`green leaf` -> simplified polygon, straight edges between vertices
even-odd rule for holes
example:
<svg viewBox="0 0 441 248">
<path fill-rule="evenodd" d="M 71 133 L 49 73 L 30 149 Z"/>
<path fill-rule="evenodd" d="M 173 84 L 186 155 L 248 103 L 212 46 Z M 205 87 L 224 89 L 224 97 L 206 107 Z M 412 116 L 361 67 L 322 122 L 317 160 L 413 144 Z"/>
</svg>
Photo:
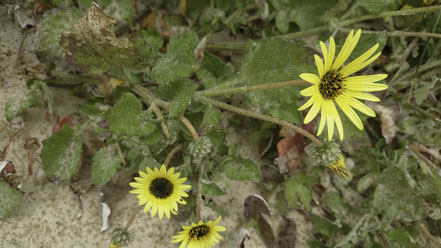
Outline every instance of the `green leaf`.
<svg viewBox="0 0 441 248">
<path fill-rule="evenodd" d="M 190 103 L 196 90 L 199 87 L 190 80 L 178 80 L 168 84 L 164 84 L 160 86 L 156 92 L 158 96 L 170 102 L 169 117 L 174 118 L 185 111 L 185 110 Z"/>
<path fill-rule="evenodd" d="M 121 78 L 125 77 L 124 76 L 123 68 L 125 67 L 134 70 L 145 70 L 150 61 L 149 57 L 142 54 L 137 51 L 129 40 L 117 38 L 114 32 L 114 27 L 117 20 L 107 15 L 96 5 L 92 5 L 89 9 L 87 15 L 83 18 L 70 29 L 63 32 L 60 42 L 60 44 L 66 51 L 68 61 L 74 65 L 79 71 L 87 71 L 93 74 L 101 74 L 104 72 L 110 72 Z"/>
<path fill-rule="evenodd" d="M 326 19 L 326 12 L 333 8 L 337 1 L 338 0 L 325 0 L 327 1 L 319 0 L 290 0 L 288 8 L 291 9 L 290 16 L 293 21 L 299 26 L 301 30 L 306 30 L 320 25 L 325 23 L 328 19 Z"/>
<path fill-rule="evenodd" d="M 84 12 L 78 8 L 72 7 L 67 8 L 57 8 L 46 11 L 41 20 L 37 26 L 37 31 L 35 34 L 31 47 L 35 52 L 39 59 L 46 62 L 60 61 L 64 60 L 65 52 L 62 48 L 59 43 L 63 31 L 70 29 L 77 22 L 84 16 Z"/>
<path fill-rule="evenodd" d="M 229 77 L 233 74 L 235 70 L 233 66 L 231 64 L 223 62 L 222 59 L 216 56 L 209 53 L 205 53 L 202 62 L 202 67 L 206 69 L 213 74 L 216 78 L 221 79 L 223 79 Z"/>
<path fill-rule="evenodd" d="M 286 81 L 299 79 L 299 74 L 306 72 L 315 72 L 313 57 L 306 49 L 305 43 L 300 41 L 296 42 L 279 39 L 265 39 L 258 42 L 256 46 L 243 60 L 239 78 L 248 85 L 257 85 L 265 83 Z M 266 114 L 269 114 L 287 121 L 296 121 L 301 124 L 300 114 L 297 110 L 296 100 L 300 97 L 299 91 L 304 87 L 285 87 L 280 89 L 250 92 L 246 94 L 246 98 L 248 105 L 257 110 Z"/>
<path fill-rule="evenodd" d="M 290 21 L 288 16 L 288 12 L 286 10 L 282 10 L 278 12 L 276 16 L 276 25 L 280 32 L 285 33 L 287 33 L 289 29 L 289 23 Z"/>
<path fill-rule="evenodd" d="M 221 161 L 225 169 L 227 176 L 232 179 L 241 181 L 246 180 L 256 181 L 256 182 L 261 180 L 261 177 L 259 168 L 253 160 L 237 156 L 228 156 Z"/>
<path fill-rule="evenodd" d="M 364 0 L 366 1 L 361 1 L 363 4 L 367 11 L 373 14 L 379 14 L 386 11 L 390 11 L 397 10 L 399 7 L 398 1 L 394 0 Z"/>
<path fill-rule="evenodd" d="M 41 85 L 39 81 L 33 84 L 27 94 L 22 95 L 14 98 L 6 103 L 5 108 L 5 114 L 8 121 L 12 120 L 15 117 L 19 115 L 28 108 L 36 106 L 42 106 L 44 102 L 44 94 Z"/>
<path fill-rule="evenodd" d="M 404 174 L 397 167 L 389 167 L 380 174 L 377 187 L 374 194 L 373 205 L 376 208 L 384 212 L 387 217 L 391 219 L 395 219 L 407 221 L 412 221 L 419 220 L 425 217 L 429 210 L 428 206 L 424 201 L 409 185 Z"/>
<path fill-rule="evenodd" d="M 164 41 L 159 32 L 153 29 L 153 30 L 142 29 L 137 35 L 135 38 L 134 42 L 134 46 L 140 53 L 145 55 L 146 56 L 155 56 L 155 57 L 160 55 L 159 49 L 163 46 Z"/>
<path fill-rule="evenodd" d="M 194 50 L 195 50 L 199 42 L 196 32 L 191 31 L 187 32 L 180 36 L 173 36 L 170 40 L 168 47 L 167 54 L 162 58 L 158 62 L 152 69 L 150 76 L 153 80 L 159 83 L 165 83 L 174 81 L 180 78 L 185 78 L 190 76 L 192 72 L 199 68 L 198 62 L 194 54 Z"/>
<path fill-rule="evenodd" d="M 206 108 L 203 119 L 202 123 L 202 127 L 208 127 L 216 125 L 220 120 L 221 114 L 221 110 L 211 105 L 207 105 Z"/>
<path fill-rule="evenodd" d="M 93 158 L 92 171 L 92 177 L 94 182 L 96 186 L 101 187 L 105 185 L 117 171 L 121 166 L 121 159 L 116 150 L 111 146 L 107 146 L 99 149 Z"/>
<path fill-rule="evenodd" d="M 339 228 L 328 220 L 320 216 L 311 213 L 310 218 L 315 232 L 325 235 L 330 239 L 332 239 L 337 233 Z"/>
<path fill-rule="evenodd" d="M 390 243 L 392 248 L 399 248 L 403 247 L 408 248 L 418 248 L 419 246 L 411 242 L 408 232 L 403 228 L 398 228 L 400 229 L 392 229 L 387 231 L 386 233 L 387 239 L 388 239 Z"/>
<path fill-rule="evenodd" d="M 142 111 L 142 105 L 136 96 L 131 93 L 124 93 L 110 111 L 108 115 L 108 119 L 110 123 L 109 130 L 114 133 L 118 134 L 138 136 L 146 136 L 152 133 L 156 130 L 156 124 L 152 123 L 149 119 L 148 113 Z"/>
<path fill-rule="evenodd" d="M 224 195 L 225 193 L 216 183 L 212 182 L 208 183 L 203 183 L 202 186 L 202 194 L 205 195 Z"/>
<path fill-rule="evenodd" d="M 12 187 L 7 183 L 0 179 L 0 219 L 7 219 L 18 207 L 21 204 L 23 196 L 23 192 L 20 191 Z"/>
<path fill-rule="evenodd" d="M 78 169 L 81 163 L 82 143 L 80 136 L 74 133 L 70 126 L 65 124 L 59 132 L 55 133 L 49 138 L 43 141 L 43 148 L 41 154 L 43 169 L 47 177 L 54 178 L 58 178 L 63 180 L 67 180 L 76 175 Z"/>
<path fill-rule="evenodd" d="M 311 208 L 310 202 L 312 198 L 312 191 L 310 187 L 312 184 L 319 183 L 318 178 L 310 176 L 308 176 L 303 173 L 299 173 L 293 177 L 289 178 L 286 183 L 285 188 L 285 196 L 288 202 L 288 205 L 292 207 L 299 207 L 299 199 L 303 203 L 307 210 L 310 210 Z"/>
</svg>

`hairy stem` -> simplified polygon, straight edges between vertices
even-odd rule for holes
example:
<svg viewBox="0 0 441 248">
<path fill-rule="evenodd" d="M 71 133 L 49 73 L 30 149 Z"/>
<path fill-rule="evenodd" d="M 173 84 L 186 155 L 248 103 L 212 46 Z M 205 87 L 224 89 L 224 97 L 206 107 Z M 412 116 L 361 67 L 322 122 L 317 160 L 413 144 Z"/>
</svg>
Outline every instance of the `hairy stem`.
<svg viewBox="0 0 441 248">
<path fill-rule="evenodd" d="M 200 220 L 201 216 L 202 195 L 202 177 L 204 172 L 205 166 L 206 161 L 202 161 L 204 162 L 200 163 L 198 181 L 197 188 L 197 192 L 195 209 L 195 213 L 196 219 Z"/>
<path fill-rule="evenodd" d="M 229 94 L 241 93 L 245 93 L 251 91 L 266 90 L 279 88 L 293 86 L 307 86 L 311 84 L 301 80 L 290 80 L 292 81 L 287 81 L 271 83 L 262 84 L 253 86 L 245 86 L 233 88 L 219 89 L 210 89 L 198 92 L 197 91 L 197 95 L 205 96 L 210 97 Z"/>
<path fill-rule="evenodd" d="M 157 117 L 160 121 L 160 125 L 162 129 L 165 136 L 169 139 L 171 136 L 161 111 L 156 104 L 152 103 L 152 107 Z"/>
<path fill-rule="evenodd" d="M 128 229 L 131 225 L 135 219 L 138 213 L 143 207 L 144 206 L 138 206 L 134 212 L 133 212 L 126 225 L 124 228 L 127 232 Z"/>
<path fill-rule="evenodd" d="M 317 137 L 305 130 L 293 124 L 286 121 L 262 114 L 257 113 L 233 106 L 216 100 L 208 98 L 204 96 L 195 96 L 195 100 L 206 104 L 210 104 L 218 107 L 225 110 L 245 116 L 262 120 L 277 124 L 294 130 L 309 139 L 317 145 L 320 146 L 323 144 Z"/>
<path fill-rule="evenodd" d="M 183 145 L 182 144 L 178 144 L 180 145 L 175 146 L 168 154 L 164 161 L 164 165 L 167 167 L 171 160 L 174 155 L 175 154 L 182 149 Z"/>
<path fill-rule="evenodd" d="M 196 131 L 194 127 L 188 119 L 182 115 L 179 115 L 177 118 L 180 122 L 184 124 L 190 132 L 193 137 L 193 138 L 195 142 L 199 142 L 200 139 L 199 136 Z"/>
<path fill-rule="evenodd" d="M 401 10 L 384 12 L 380 14 L 376 15 L 367 15 L 360 17 L 349 19 L 341 22 L 337 24 L 340 28 L 364 21 L 386 17 L 412 15 L 428 12 L 433 12 L 441 10 L 441 4 L 432 6 L 417 8 Z M 276 37 L 287 39 L 295 39 L 314 35 L 319 34 L 325 31 L 329 30 L 329 26 L 327 25 L 310 29 L 280 36 Z M 209 49 L 218 50 L 247 50 L 247 42 L 237 42 L 235 43 L 227 43 L 219 44 L 221 43 L 213 44 L 208 44 L 205 46 Z"/>
<path fill-rule="evenodd" d="M 139 95 L 140 97 L 148 102 L 150 102 L 154 103 L 158 106 L 166 110 L 169 110 L 170 106 L 169 103 L 163 100 L 156 97 L 147 89 L 139 85 L 133 84 L 132 84 L 130 88 L 133 92 Z"/>
<path fill-rule="evenodd" d="M 127 162 L 125 158 L 123 153 L 122 152 L 119 142 L 118 140 L 115 144 L 115 147 L 119 156 L 124 167 L 127 167 Z"/>
</svg>

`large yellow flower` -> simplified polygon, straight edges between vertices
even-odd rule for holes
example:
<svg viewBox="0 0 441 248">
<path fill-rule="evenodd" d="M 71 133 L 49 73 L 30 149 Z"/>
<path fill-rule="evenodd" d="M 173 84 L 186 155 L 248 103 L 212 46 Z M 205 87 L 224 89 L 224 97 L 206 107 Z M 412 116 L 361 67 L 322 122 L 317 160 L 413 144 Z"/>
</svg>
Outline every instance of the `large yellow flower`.
<svg viewBox="0 0 441 248">
<path fill-rule="evenodd" d="M 298 110 L 304 110 L 312 105 L 303 122 L 308 123 L 314 119 L 321 109 L 321 117 L 317 135 L 320 135 L 324 128 L 325 123 L 327 123 L 328 133 L 328 139 L 331 140 L 334 132 L 334 124 L 335 122 L 341 141 L 343 138 L 343 126 L 339 115 L 334 103 L 336 102 L 345 115 L 353 122 L 355 126 L 361 130 L 363 129 L 363 125 L 358 115 L 354 110 L 355 109 L 369 116 L 375 117 L 375 112 L 357 99 L 373 101 L 381 101 L 376 97 L 366 92 L 371 92 L 384 90 L 388 87 L 387 85 L 375 83 L 386 78 L 387 74 L 380 74 L 360 76 L 349 76 L 357 72 L 373 62 L 380 56 L 381 52 L 374 54 L 379 45 L 377 44 L 356 59 L 346 65 L 343 65 L 354 49 L 361 35 L 361 29 L 354 34 L 353 29 L 348 36 L 338 56 L 334 60 L 335 54 L 335 43 L 333 37 L 330 37 L 328 50 L 323 42 L 320 42 L 321 49 L 324 57 L 324 62 L 318 55 L 314 55 L 315 60 L 318 71 L 318 76 L 310 73 L 301 73 L 299 77 L 313 85 L 299 92 L 304 96 L 312 97 Z"/>
<path fill-rule="evenodd" d="M 180 173 L 174 174 L 174 168 L 172 167 L 167 172 L 165 165 L 162 165 L 159 171 L 156 167 L 153 171 L 148 167 L 146 168 L 147 174 L 139 170 L 140 177 L 133 178 L 137 181 L 129 184 L 136 189 L 130 191 L 130 193 L 138 194 L 137 196 L 139 205 L 147 204 L 144 208 L 144 213 L 151 209 L 151 216 L 154 217 L 158 213 L 159 218 L 162 219 L 164 214 L 170 219 L 170 213 L 177 214 L 178 207 L 177 203 L 186 204 L 182 197 L 188 197 L 188 194 L 184 191 L 191 188 L 191 186 L 182 184 L 186 181 L 186 178 L 179 178 Z"/>
<path fill-rule="evenodd" d="M 221 219 L 221 216 L 215 221 L 210 221 L 206 223 L 200 220 L 198 224 L 192 222 L 191 226 L 182 226 L 184 230 L 177 233 L 179 234 L 173 237 L 172 243 L 177 243 L 182 242 L 179 248 L 183 248 L 187 247 L 187 242 L 189 248 L 209 248 L 215 245 L 223 238 L 217 232 L 222 232 L 226 230 L 226 228 L 222 226 L 217 225 Z"/>
</svg>

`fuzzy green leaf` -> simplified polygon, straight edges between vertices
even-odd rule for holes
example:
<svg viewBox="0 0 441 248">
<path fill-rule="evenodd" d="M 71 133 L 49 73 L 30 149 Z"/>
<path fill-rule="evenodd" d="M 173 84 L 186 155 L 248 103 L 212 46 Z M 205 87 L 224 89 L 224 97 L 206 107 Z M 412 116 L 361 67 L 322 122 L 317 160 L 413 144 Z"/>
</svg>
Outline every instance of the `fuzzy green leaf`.
<svg viewBox="0 0 441 248">
<path fill-rule="evenodd" d="M 92 172 L 92 177 L 94 182 L 96 186 L 100 187 L 105 185 L 117 171 L 121 166 L 121 159 L 118 155 L 116 150 L 112 146 L 108 146 L 98 150 L 93 159 Z"/>
<path fill-rule="evenodd" d="M 108 119 L 110 123 L 109 130 L 114 133 L 118 134 L 138 136 L 146 136 L 154 132 L 157 126 L 149 120 L 148 112 L 142 112 L 142 105 L 136 96 L 131 93 L 124 93 L 117 102 L 111 110 L 108 116 Z"/>
<path fill-rule="evenodd" d="M 387 238 L 391 244 L 391 246 L 389 247 L 396 248 L 402 248 L 400 247 L 409 248 L 418 248 L 418 245 L 412 243 L 409 236 L 408 232 L 403 228 L 399 228 L 401 229 L 396 229 L 388 230 L 386 233 Z"/>
<path fill-rule="evenodd" d="M 391 11 L 399 9 L 399 5 L 398 1 L 394 0 L 364 0 L 366 1 L 361 1 L 368 12 L 372 13 L 373 14 L 379 14 L 386 11 Z"/>
<path fill-rule="evenodd" d="M 216 183 L 212 182 L 208 183 L 203 183 L 202 186 L 202 194 L 205 195 L 224 195 L 225 193 Z"/>
<path fill-rule="evenodd" d="M 299 74 L 306 72 L 315 72 L 313 57 L 306 49 L 305 43 L 301 42 L 288 41 L 280 39 L 266 39 L 258 42 L 256 46 L 246 57 L 243 61 L 240 73 L 240 79 L 248 85 L 257 85 L 265 83 L 286 81 L 299 79 Z M 304 87 L 286 87 L 279 89 L 250 92 L 246 94 L 247 103 L 261 112 L 272 115 L 287 121 L 295 121 L 301 124 L 300 114 L 297 110 L 298 107 L 296 102 L 300 95 L 298 92 Z"/>
<path fill-rule="evenodd" d="M 20 191 L 12 187 L 7 183 L 0 179 L 0 219 L 7 219 L 18 207 L 21 204 L 23 196 L 23 192 Z"/>
<path fill-rule="evenodd" d="M 319 0 L 291 0 L 287 2 L 289 2 L 289 6 L 291 10 L 290 15 L 291 19 L 299 26 L 301 30 L 306 30 L 320 25 L 325 23 L 325 15 L 337 2 L 337 0 L 325 0 L 327 1 Z"/>
<path fill-rule="evenodd" d="M 338 229 L 338 227 L 330 222 L 330 221 L 320 216 L 313 214 L 310 215 L 310 216 L 313 227 L 315 232 L 325 235 L 329 238 L 333 238 L 336 233 L 337 235 Z"/>
<path fill-rule="evenodd" d="M 237 156 L 230 156 L 223 159 L 222 163 L 225 168 L 226 173 L 228 177 L 232 179 L 241 181 L 246 180 L 256 181 L 256 182 L 261 180 L 261 177 L 259 168 L 253 160 Z"/>
<path fill-rule="evenodd" d="M 428 206 L 425 204 L 423 199 L 409 186 L 405 176 L 397 167 L 390 167 L 383 171 L 380 176 L 378 181 L 379 183 L 375 191 L 373 202 L 374 207 L 384 212 L 389 219 L 400 219 L 406 221 L 410 221 L 419 220 L 425 217 L 429 210 Z"/>
<path fill-rule="evenodd" d="M 307 210 L 310 210 L 311 208 L 310 202 L 312 198 L 312 191 L 310 187 L 312 184 L 319 183 L 318 178 L 310 176 L 308 176 L 303 173 L 300 173 L 287 180 L 285 187 L 285 196 L 288 202 L 291 207 L 299 207 L 299 201 L 304 204 Z"/>
<path fill-rule="evenodd" d="M 164 84 L 157 90 L 156 94 L 161 97 L 169 101 L 170 103 L 169 118 L 176 118 L 179 114 L 183 113 L 189 104 L 198 86 L 190 80 L 178 80 L 168 84 Z"/>
<path fill-rule="evenodd" d="M 195 70 L 199 68 L 198 62 L 194 54 L 194 50 L 195 50 L 199 42 L 196 32 L 191 31 L 184 34 L 180 36 L 173 36 L 170 40 L 167 53 L 164 57 L 159 60 L 158 62 L 152 69 L 150 76 L 153 80 L 159 83 L 165 83 L 175 81 L 176 79 L 189 77 Z"/>
<path fill-rule="evenodd" d="M 12 99 L 12 100 L 7 102 L 5 106 L 5 111 L 6 117 L 8 121 L 12 120 L 15 117 L 19 115 L 28 108 L 36 106 L 42 106 L 44 102 L 44 94 L 41 85 L 35 82 L 31 87 L 28 93 Z"/>
<path fill-rule="evenodd" d="M 209 127 L 217 124 L 220 120 L 221 114 L 221 110 L 211 105 L 207 105 L 204 115 L 202 123 L 202 127 Z"/>
<path fill-rule="evenodd" d="M 47 177 L 68 180 L 76 174 L 81 162 L 82 146 L 82 142 L 80 136 L 75 134 L 74 133 L 70 126 L 65 124 L 59 132 L 55 133 L 49 138 L 43 141 L 43 148 L 41 154 L 43 169 Z"/>
<path fill-rule="evenodd" d="M 59 43 L 63 31 L 70 29 L 77 22 L 86 14 L 80 9 L 73 7 L 67 8 L 57 8 L 46 11 L 42 19 L 37 26 L 37 31 L 35 34 L 31 47 L 42 61 L 51 61 L 57 60 L 59 61 L 64 60 L 65 52 Z"/>
</svg>

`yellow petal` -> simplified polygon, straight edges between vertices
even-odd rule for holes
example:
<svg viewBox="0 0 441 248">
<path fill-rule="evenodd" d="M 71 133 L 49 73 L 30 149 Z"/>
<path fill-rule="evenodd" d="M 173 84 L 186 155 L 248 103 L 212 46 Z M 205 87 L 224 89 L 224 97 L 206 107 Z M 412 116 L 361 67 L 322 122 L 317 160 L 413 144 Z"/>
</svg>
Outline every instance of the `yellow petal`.
<svg viewBox="0 0 441 248">
<path fill-rule="evenodd" d="M 377 102 L 381 100 L 380 99 L 373 95 L 368 93 L 352 91 L 347 90 L 345 93 L 345 94 L 354 98 L 365 100 Z"/>
<path fill-rule="evenodd" d="M 320 79 L 317 75 L 310 73 L 303 73 L 299 75 L 300 78 L 308 82 L 313 84 L 317 84 L 320 83 Z"/>
<path fill-rule="evenodd" d="M 372 83 L 385 79 L 389 75 L 385 74 L 375 74 L 373 75 L 369 75 L 357 76 L 347 77 L 343 80 L 346 84 L 357 83 Z"/>
<path fill-rule="evenodd" d="M 323 100 L 321 103 L 321 117 L 319 127 L 317 132 L 317 136 L 319 136 L 322 132 L 324 128 L 326 121 L 327 111 L 328 113 L 327 106 L 327 100 Z"/>
<path fill-rule="evenodd" d="M 346 77 L 355 72 L 354 68 L 358 68 L 370 57 L 371 57 L 378 48 L 380 44 L 376 44 L 370 49 L 356 59 L 351 62 L 347 65 L 342 68 L 339 72 L 341 73 L 343 77 Z"/>
<path fill-rule="evenodd" d="M 343 76 L 347 75 L 351 75 L 351 74 L 355 73 L 364 68 L 370 64 L 378 58 L 381 54 L 381 52 L 379 52 L 364 62 L 358 65 L 354 65 L 354 67 L 346 71 L 346 74 L 342 74 Z"/>
<path fill-rule="evenodd" d="M 301 111 L 309 107 L 314 103 L 316 98 L 317 98 L 314 94 L 307 102 L 297 109 L 300 111 Z"/>
<path fill-rule="evenodd" d="M 331 141 L 334 133 L 334 121 L 336 113 L 338 116 L 338 113 L 334 112 L 330 104 L 328 107 L 328 113 L 326 117 L 327 119 L 328 138 L 329 141 Z M 333 104 L 334 103 L 330 101 L 330 103 L 331 103 Z"/>
<path fill-rule="evenodd" d="M 340 97 L 339 97 L 335 99 L 340 108 L 344 113 L 358 129 L 363 130 L 363 125 L 359 117 L 353 109 Z"/>
<path fill-rule="evenodd" d="M 322 60 L 318 55 L 314 54 L 314 58 L 316 63 L 317 69 L 318 67 L 319 78 L 322 78 L 324 74 L 324 65 Z"/>
<path fill-rule="evenodd" d="M 352 107 L 369 116 L 374 117 L 376 116 L 374 111 L 368 107 L 364 104 L 357 100 L 349 96 L 346 96 L 344 92 L 340 97 L 342 97 L 347 104 Z"/>
<path fill-rule="evenodd" d="M 315 101 L 313 105 L 307 114 L 304 120 L 305 125 L 306 124 L 310 122 L 315 118 L 319 111 L 321 106 L 321 101 Z"/>
<path fill-rule="evenodd" d="M 344 134 L 343 130 L 343 126 L 337 110 L 333 102 L 332 101 L 332 105 L 330 105 L 331 111 L 337 114 L 334 115 L 334 119 L 338 132 L 339 132 L 340 140 L 343 140 Z"/>
<path fill-rule="evenodd" d="M 353 51 L 349 51 L 350 46 L 352 43 L 353 36 L 354 30 L 351 30 L 346 40 L 332 66 L 332 70 L 338 70 L 340 67 L 346 60 L 350 55 L 350 53 Z"/>
<path fill-rule="evenodd" d="M 328 63 L 326 65 L 326 69 L 325 67 L 326 72 L 329 71 L 330 71 L 334 58 L 335 54 L 335 42 L 333 37 L 330 37 L 329 46 L 328 59 Z"/>
<path fill-rule="evenodd" d="M 328 56 L 328 52 L 325 44 L 321 41 L 320 40 L 320 45 L 324 60 L 324 74 L 326 74 L 328 66 L 329 61 Z"/>
<path fill-rule="evenodd" d="M 308 97 L 313 95 L 315 93 L 319 92 L 318 90 L 318 86 L 316 85 L 312 85 L 314 86 L 311 86 L 307 88 L 306 88 L 301 91 L 300 92 L 301 95 L 306 96 Z"/>
<path fill-rule="evenodd" d="M 372 83 L 351 83 L 346 85 L 347 90 L 353 91 L 357 91 L 372 92 L 380 91 L 384 90 L 388 88 L 388 86 L 384 84 Z"/>
</svg>

